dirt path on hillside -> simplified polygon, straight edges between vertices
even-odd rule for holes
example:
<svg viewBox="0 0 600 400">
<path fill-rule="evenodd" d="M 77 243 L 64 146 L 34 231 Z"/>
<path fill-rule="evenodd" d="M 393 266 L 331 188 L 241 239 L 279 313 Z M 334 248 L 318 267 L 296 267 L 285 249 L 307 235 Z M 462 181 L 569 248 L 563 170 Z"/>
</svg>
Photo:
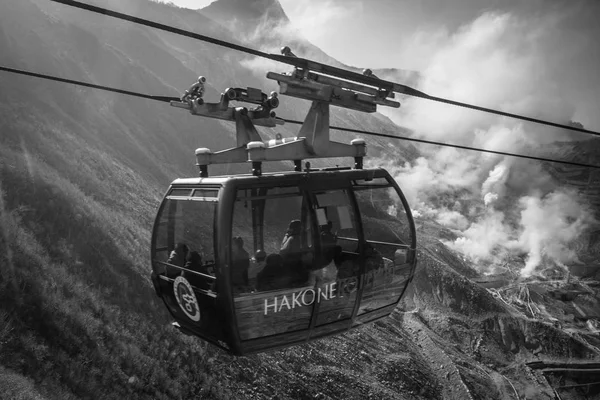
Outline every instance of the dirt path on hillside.
<svg viewBox="0 0 600 400">
<path fill-rule="evenodd" d="M 458 367 L 449 354 L 441 346 L 443 339 L 434 332 L 421 321 L 417 313 L 406 313 L 396 317 L 402 321 L 404 330 L 413 338 L 414 342 L 420 349 L 422 355 L 430 365 L 438 380 L 443 386 L 443 399 L 470 399 L 479 398 L 482 393 L 472 393 L 464 380 Z M 488 392 L 488 396 L 495 396 L 499 400 L 511 400 L 518 399 L 515 388 L 507 378 L 497 371 L 488 371 L 483 367 L 478 365 L 471 360 L 472 372 L 484 377 L 497 390 Z"/>
<path fill-rule="evenodd" d="M 414 342 L 422 351 L 423 356 L 431 366 L 440 383 L 447 382 L 443 386 L 443 399 L 465 399 L 473 400 L 471 393 L 462 379 L 459 371 L 452 360 L 430 337 L 435 334 L 420 321 L 416 315 L 411 313 L 406 313 L 402 318 L 405 330 L 413 337 Z"/>
</svg>

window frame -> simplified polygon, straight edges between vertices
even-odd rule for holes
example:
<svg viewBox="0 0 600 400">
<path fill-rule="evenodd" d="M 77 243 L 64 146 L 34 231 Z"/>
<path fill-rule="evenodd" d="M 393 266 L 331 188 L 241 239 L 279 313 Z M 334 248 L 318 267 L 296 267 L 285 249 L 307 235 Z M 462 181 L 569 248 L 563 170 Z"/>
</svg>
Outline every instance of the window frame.
<svg viewBox="0 0 600 400">
<path fill-rule="evenodd" d="M 217 233 L 215 229 L 218 216 L 220 186 L 199 187 L 195 186 L 172 186 L 167 192 L 157 213 L 157 218 L 153 230 L 151 254 L 151 262 L 156 263 L 164 267 L 163 271 L 166 275 L 167 268 L 172 268 L 187 272 L 204 277 L 211 278 L 213 282 L 217 280 L 218 258 Z M 215 276 L 204 274 L 162 261 L 157 259 L 157 253 L 161 251 L 171 252 L 176 244 L 175 237 L 175 219 L 174 215 L 177 209 L 177 204 L 182 201 L 187 201 L 207 203 L 215 203 L 212 212 L 212 261 L 207 264 L 215 270 Z M 157 236 L 160 228 L 161 220 L 166 214 L 167 247 L 157 247 Z M 194 197 L 196 193 L 203 191 L 209 191 L 214 192 L 217 196 L 202 196 Z M 188 190 L 188 196 L 175 195 L 171 194 L 181 190 Z M 161 278 L 172 281 L 173 280 L 159 273 Z M 202 289 L 196 288 L 194 289 L 204 292 Z"/>
</svg>

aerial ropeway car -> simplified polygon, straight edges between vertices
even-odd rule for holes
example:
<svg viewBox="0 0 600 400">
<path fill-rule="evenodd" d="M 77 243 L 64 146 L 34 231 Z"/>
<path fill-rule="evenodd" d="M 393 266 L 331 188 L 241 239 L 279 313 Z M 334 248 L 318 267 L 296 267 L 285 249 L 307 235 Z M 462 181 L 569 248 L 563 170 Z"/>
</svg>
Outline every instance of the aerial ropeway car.
<svg viewBox="0 0 600 400">
<path fill-rule="evenodd" d="M 395 309 L 413 277 L 416 265 L 416 234 L 410 208 L 399 186 L 386 170 L 379 168 L 363 169 L 366 145 L 362 138 L 343 143 L 329 141 L 329 106 L 333 105 L 373 113 L 378 105 L 399 106 L 391 91 L 313 72 L 305 68 L 295 68 L 291 74 L 270 73 L 266 76 L 279 82 L 281 94 L 312 100 L 312 105 L 297 137 L 262 140 L 254 125 L 274 127 L 281 122 L 273 110 L 280 104 L 276 92 L 267 95 L 258 89 L 231 88 L 224 91 L 218 103 L 208 103 L 203 100 L 205 78 L 201 77 L 173 106 L 187 109 L 193 114 L 236 122 L 237 147 L 216 152 L 203 148 L 195 150 L 200 177 L 174 180 L 161 203 L 153 229 L 151 255 L 153 284 L 181 332 L 199 337 L 233 354 L 242 355 L 291 346 L 342 332 L 387 316 Z M 209 165 L 247 162 L 251 167 L 249 174 L 210 176 Z M 353 167 L 313 168 L 305 160 L 332 157 L 353 157 Z M 263 173 L 262 164 L 269 161 L 292 161 L 293 168 L 283 172 Z M 232 101 L 256 104 L 254 109 L 229 106 Z M 281 50 L 286 57 L 295 57 L 287 47 Z"/>
</svg>

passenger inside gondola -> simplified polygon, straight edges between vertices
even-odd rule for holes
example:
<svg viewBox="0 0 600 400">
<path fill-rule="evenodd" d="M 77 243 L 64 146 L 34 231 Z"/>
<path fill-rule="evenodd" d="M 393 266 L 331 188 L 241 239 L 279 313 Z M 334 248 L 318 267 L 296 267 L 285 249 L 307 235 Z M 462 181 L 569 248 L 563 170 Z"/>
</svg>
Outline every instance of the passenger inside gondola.
<svg viewBox="0 0 600 400">
<path fill-rule="evenodd" d="M 332 231 L 333 225 L 332 221 L 328 221 L 327 224 L 321 227 L 321 234 L 320 232 L 321 243 L 324 249 L 328 249 L 332 248 L 336 245 L 337 241 L 337 237 Z"/>
<path fill-rule="evenodd" d="M 174 250 L 170 254 L 168 259 L 166 263 L 174 265 L 178 267 L 184 267 L 185 265 L 189 249 L 187 245 L 181 242 L 176 244 Z M 170 267 L 172 268 L 167 268 L 167 276 L 172 278 L 177 276 L 181 274 L 181 270 L 178 268 L 174 268 Z"/>
<path fill-rule="evenodd" d="M 279 254 L 282 256 L 285 272 L 288 276 L 289 280 L 289 287 L 304 285 L 308 277 L 308 268 L 313 262 L 310 251 L 305 251 L 302 247 L 302 224 L 300 220 L 292 220 L 290 223 L 282 241 Z"/>
<path fill-rule="evenodd" d="M 200 254 L 196 251 L 190 251 L 186 258 L 186 262 L 184 268 L 188 270 L 197 272 L 201 272 L 202 266 L 202 258 Z M 200 281 L 197 275 L 183 270 L 182 276 L 186 278 L 192 285 L 198 287 L 202 286 Z"/>
<path fill-rule="evenodd" d="M 237 236 L 232 239 L 232 283 L 235 291 L 240 292 L 249 291 L 248 283 L 249 285 L 248 273 L 250 265 L 250 258 L 248 253 L 244 248 L 244 243 L 242 237 Z"/>
<path fill-rule="evenodd" d="M 335 261 L 337 251 L 341 253 L 341 247 L 337 246 L 337 236 L 332 232 L 333 222 L 328 220 L 326 224 L 321 226 L 319 237 L 320 239 L 320 253 L 313 256 L 311 251 L 307 252 L 302 258 L 301 267 L 305 273 L 300 283 L 303 285 L 313 286 L 332 282 L 336 279 L 337 271 L 337 267 Z"/>
<path fill-rule="evenodd" d="M 266 265 L 266 255 L 265 251 L 261 250 L 257 250 L 254 256 L 250 261 L 250 265 L 248 275 L 249 285 L 252 289 L 257 287 L 257 275 L 263 270 Z"/>
<path fill-rule="evenodd" d="M 185 265 L 186 260 L 189 249 L 187 245 L 180 242 L 176 244 L 176 245 L 173 251 L 170 254 L 167 263 L 182 267 Z"/>
<path fill-rule="evenodd" d="M 301 220 L 292 220 L 289 225 L 285 235 L 282 241 L 280 251 L 280 255 L 285 258 L 291 257 L 300 258 L 301 256 L 302 245 L 301 232 Z"/>
<path fill-rule="evenodd" d="M 208 265 L 203 262 L 202 257 L 198 251 L 192 251 L 188 253 L 186 264 L 185 264 L 184 268 L 191 271 L 198 272 L 204 275 L 213 275 L 209 269 Z M 211 290 L 214 283 L 213 279 L 196 274 L 187 271 L 183 271 L 182 276 L 188 280 L 192 286 L 204 290 Z"/>
<path fill-rule="evenodd" d="M 311 286 L 327 284 L 336 280 L 337 274 L 337 267 L 335 261 L 336 251 L 340 251 L 342 249 L 337 250 L 337 247 L 334 242 L 324 243 L 322 238 L 321 247 L 321 256 L 317 258 L 313 267 L 309 273 L 307 284 Z"/>
<path fill-rule="evenodd" d="M 257 280 L 257 289 L 260 291 L 274 290 L 288 288 L 292 285 L 292 280 L 287 267 L 285 266 L 283 257 L 278 254 L 271 254 L 266 257 L 266 264 L 263 270 L 258 273 Z"/>
<path fill-rule="evenodd" d="M 381 253 L 377 250 L 373 244 L 366 242 L 364 246 L 365 268 L 366 272 L 379 269 L 384 267 L 384 259 Z"/>
</svg>

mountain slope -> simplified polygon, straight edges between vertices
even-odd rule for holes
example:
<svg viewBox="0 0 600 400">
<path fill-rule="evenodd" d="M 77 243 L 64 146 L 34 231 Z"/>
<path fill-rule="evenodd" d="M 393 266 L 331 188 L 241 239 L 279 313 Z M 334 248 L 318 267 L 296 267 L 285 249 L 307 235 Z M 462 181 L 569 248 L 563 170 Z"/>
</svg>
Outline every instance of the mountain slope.
<svg viewBox="0 0 600 400">
<path fill-rule="evenodd" d="M 279 54 L 280 49 L 284 46 L 289 46 L 297 56 L 314 60 L 357 72 L 362 73 L 362 68 L 368 68 L 368 63 L 360 68 L 346 65 L 331 57 L 305 38 L 296 29 L 277 0 L 217 0 L 206 7 L 198 10 L 202 14 L 219 23 L 240 40 L 259 46 L 262 50 Z M 391 68 L 374 70 L 374 73 L 383 78 L 403 83 L 407 85 L 415 85 L 419 78 L 418 72 Z"/>
<path fill-rule="evenodd" d="M 235 398 L 322 398 L 375 399 L 515 398 L 512 385 L 522 398 L 532 387 L 538 398 L 552 398 L 552 393 L 525 367 L 525 361 L 544 359 L 598 359 L 597 343 L 581 333 L 570 335 L 553 325 L 521 313 L 471 281 L 478 273 L 438 241 L 451 233 L 423 220 L 419 229 L 419 267 L 412 290 L 393 317 L 339 336 L 277 352 L 235 359 L 196 339 L 182 336 L 171 327 L 169 316 L 150 288 L 148 250 L 154 214 L 168 182 L 176 177 L 197 175 L 193 151 L 196 147 L 227 148 L 234 142 L 232 124 L 201 118 L 151 101 L 2 73 L 0 79 L 0 387 L 8 397 L 59 399 L 92 398 L 120 399 Z M 0 52 L 6 65 L 145 93 L 177 96 L 201 74 L 208 76 L 210 101 L 228 86 L 263 86 L 264 80 L 243 64 L 249 57 L 199 42 L 86 13 L 41 0 L 0 2 Z M 232 41 L 238 40 L 231 32 L 201 14 L 143 0 L 112 1 L 95 4 Z M 400 130 L 381 114 L 366 115 L 337 109 L 332 123 L 391 134 Z M 399 162 L 419 156 L 414 147 L 382 139 L 369 140 L 369 152 L 395 158 Z M 282 98 L 279 115 L 300 120 L 307 106 Z M 245 166 L 213 168 L 211 172 L 247 171 Z M 298 128 L 285 126 L 277 131 L 291 137 Z M 347 142 L 351 137 L 338 132 L 332 136 Z"/>
<path fill-rule="evenodd" d="M 257 45 L 267 51 L 278 53 L 280 48 L 287 45 L 300 56 L 339 66 L 344 65 L 330 57 L 320 49 L 301 36 L 298 32 L 295 32 L 290 20 L 277 0 L 256 0 L 252 1 L 234 0 L 218 0 L 199 10 L 200 13 L 217 22 L 227 29 L 240 40 Z"/>
</svg>

